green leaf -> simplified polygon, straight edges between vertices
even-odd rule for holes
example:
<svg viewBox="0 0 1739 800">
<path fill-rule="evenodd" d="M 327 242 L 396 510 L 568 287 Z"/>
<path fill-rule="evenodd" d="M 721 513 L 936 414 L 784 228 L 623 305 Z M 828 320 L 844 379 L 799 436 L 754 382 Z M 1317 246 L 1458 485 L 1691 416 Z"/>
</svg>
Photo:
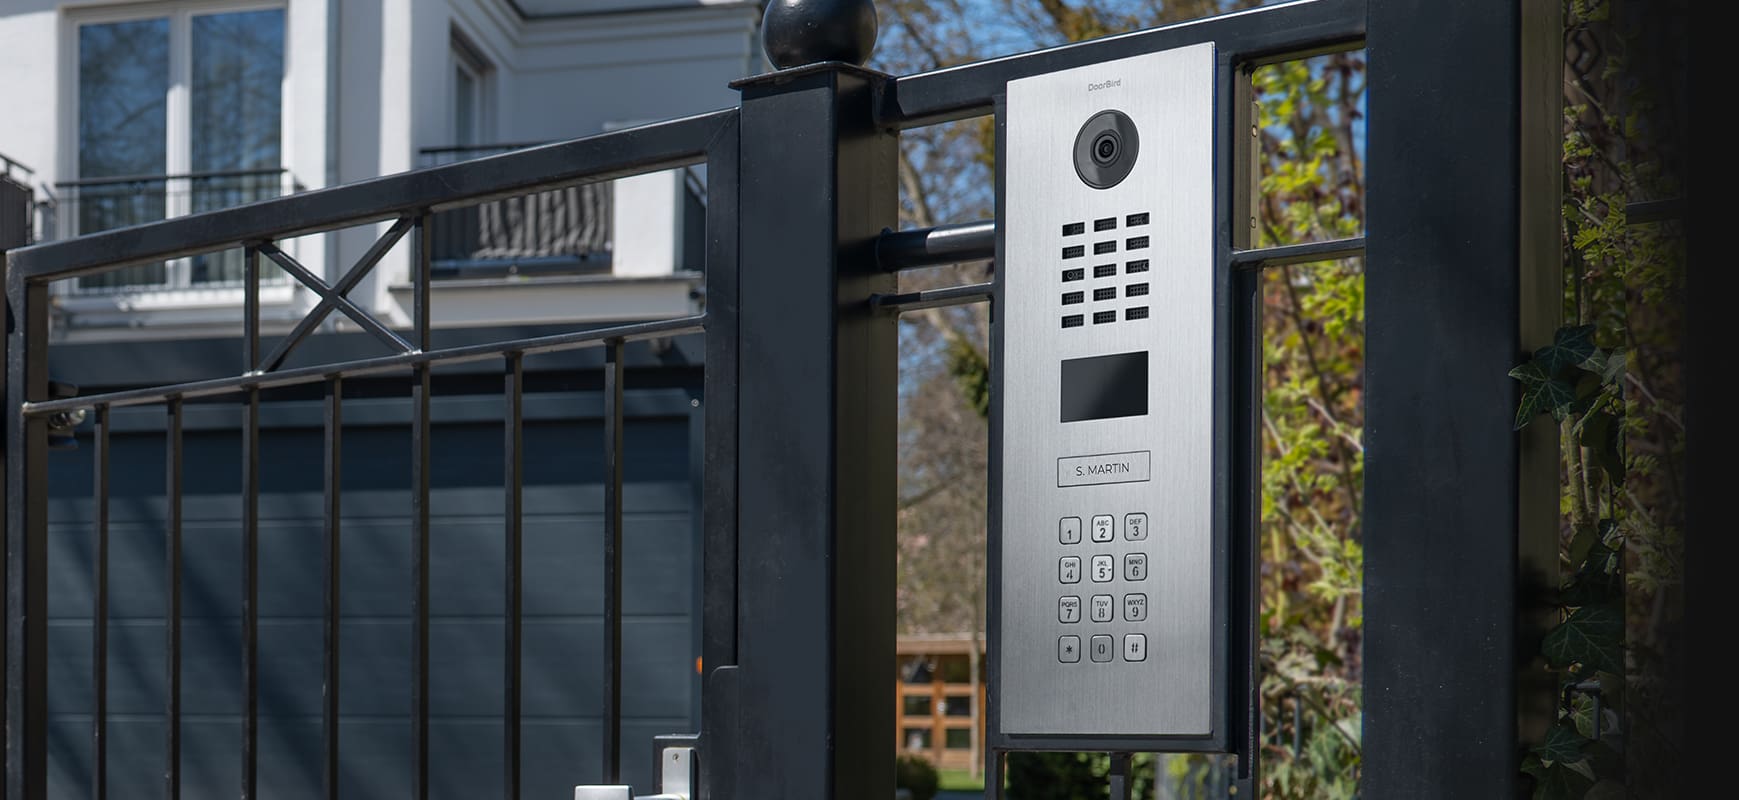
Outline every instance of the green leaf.
<svg viewBox="0 0 1739 800">
<path fill-rule="evenodd" d="M 1585 693 L 1577 692 L 1572 699 L 1569 714 L 1564 718 L 1574 725 L 1577 733 L 1586 740 L 1593 740 L 1595 736 L 1594 727 L 1594 713 L 1595 701 L 1592 695 Z"/>
<path fill-rule="evenodd" d="M 1627 362 L 1627 354 L 1625 348 L 1616 348 L 1606 357 L 1601 376 L 1603 384 L 1612 385 L 1620 382 L 1625 374 Z"/>
<path fill-rule="evenodd" d="M 1515 423 L 1515 429 L 1519 430 L 1527 425 L 1538 413 L 1549 412 L 1557 419 L 1562 420 L 1575 401 L 1574 388 L 1563 380 L 1551 379 L 1525 390 L 1518 407 Z"/>
<path fill-rule="evenodd" d="M 1555 419 L 1562 421 L 1573 408 L 1577 401 L 1577 394 L 1575 388 L 1566 381 L 1554 379 L 1548 381 L 1536 390 L 1542 394 L 1541 402 L 1543 409 L 1549 411 Z"/>
<path fill-rule="evenodd" d="M 1551 728 L 1544 743 L 1532 750 L 1546 763 L 1569 763 L 1583 760 L 1583 748 L 1591 741 L 1579 734 L 1573 721 L 1568 719 L 1562 719 Z"/>
<path fill-rule="evenodd" d="M 1597 351 L 1593 340 L 1595 328 L 1592 324 L 1580 326 L 1567 326 L 1559 329 L 1556 333 L 1552 344 L 1536 351 L 1534 357 L 1546 374 L 1554 376 L 1564 370 L 1578 366 L 1591 357 Z"/>
<path fill-rule="evenodd" d="M 1532 387 L 1543 383 L 1550 378 L 1536 361 L 1531 360 L 1510 370 L 1508 375 L 1522 382 L 1525 386 Z"/>
<path fill-rule="evenodd" d="M 1561 763 L 1546 764 L 1540 761 L 1538 757 L 1530 755 L 1524 762 L 1522 771 L 1535 779 L 1534 800 L 1580 800 L 1593 783 L 1589 778 Z"/>
<path fill-rule="evenodd" d="M 1580 607 L 1546 635 L 1542 643 L 1542 652 L 1553 668 L 1564 668 L 1574 664 L 1582 664 L 1586 668 L 1617 672 L 1622 671 L 1621 653 L 1624 624 L 1620 606 L 1612 602 Z"/>
</svg>

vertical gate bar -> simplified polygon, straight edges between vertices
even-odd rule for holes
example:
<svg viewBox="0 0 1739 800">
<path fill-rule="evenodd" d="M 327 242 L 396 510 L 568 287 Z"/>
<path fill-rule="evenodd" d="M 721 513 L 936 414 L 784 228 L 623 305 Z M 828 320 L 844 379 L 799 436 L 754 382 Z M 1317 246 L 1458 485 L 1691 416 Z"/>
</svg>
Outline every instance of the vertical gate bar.
<svg viewBox="0 0 1739 800">
<path fill-rule="evenodd" d="M 1216 144 L 1226 185 L 1221 210 L 1227 222 L 1215 225 L 1226 237 L 1216 249 L 1217 280 L 1227 281 L 1229 296 L 1221 310 L 1231 335 L 1215 339 L 1230 342 L 1231 406 L 1218 415 L 1231 429 L 1225 433 L 1231 447 L 1228 510 L 1228 609 L 1231 621 L 1227 646 L 1227 664 L 1236 687 L 1227 713 L 1232 732 L 1228 739 L 1238 762 L 1227 778 L 1243 796 L 1254 797 L 1259 789 L 1261 710 L 1259 635 L 1261 607 L 1261 457 L 1259 428 L 1262 410 L 1263 370 L 1261 270 L 1240 271 L 1232 269 L 1232 251 L 1254 247 L 1259 213 L 1260 145 L 1259 115 L 1251 65 L 1226 63 L 1217 68 L 1218 80 L 1230 82 L 1219 89 L 1229 108 L 1219 113 L 1231 122 Z"/>
<path fill-rule="evenodd" d="M 427 363 L 414 367 L 412 397 L 412 491 L 413 495 L 412 546 L 412 658 L 413 800 L 426 800 L 429 792 L 429 590 L 430 404 L 431 374 Z M 431 248 L 431 215 L 423 212 L 416 223 L 416 237 L 413 311 L 417 349 L 426 351 L 429 346 L 429 288 Z"/>
<path fill-rule="evenodd" d="M 706 299 L 702 483 L 702 657 L 701 728 L 700 800 L 722 799 L 732 783 L 735 706 L 734 683 L 730 682 L 737 662 L 737 552 L 738 264 L 738 121 L 734 115 L 709 146 L 707 164 L 708 190 L 705 267 Z"/>
<path fill-rule="evenodd" d="M 252 800 L 256 795 L 258 752 L 258 585 L 259 401 L 259 388 L 253 387 L 245 392 L 243 414 L 242 461 L 242 637 L 242 680 L 243 686 L 241 799 Z M 244 249 L 244 294 L 243 371 L 249 374 L 257 369 L 259 361 L 259 248 L 249 244 Z"/>
<path fill-rule="evenodd" d="M 242 648 L 243 698 L 241 799 L 252 800 L 256 795 L 258 752 L 258 583 L 259 389 L 254 386 L 245 392 L 243 413 L 242 472 Z M 249 244 L 244 249 L 244 305 L 243 372 L 254 372 L 259 364 L 259 249 Z"/>
<path fill-rule="evenodd" d="M 869 297 L 896 291 L 896 279 L 876 264 L 874 242 L 883 229 L 898 226 L 898 133 L 877 122 L 875 109 L 891 88 L 881 74 L 838 64 L 819 64 L 741 82 L 739 350 L 739 528 L 754 534 L 738 538 L 739 575 L 737 768 L 734 790 L 712 787 L 728 797 L 883 799 L 894 794 L 893 771 L 870 753 L 885 753 L 895 733 L 889 666 L 895 662 L 895 505 L 898 356 L 897 316 L 871 309 Z"/>
<path fill-rule="evenodd" d="M 520 795 L 521 705 L 522 522 L 523 404 L 523 354 L 510 352 L 506 357 L 505 394 L 507 408 L 504 436 L 505 538 L 505 579 L 504 736 L 505 779 L 504 796 L 505 800 L 518 800 Z"/>
<path fill-rule="evenodd" d="M 179 397 L 171 397 L 166 402 L 166 432 L 165 497 L 166 509 L 165 558 L 166 600 L 164 609 L 166 644 L 165 679 L 165 723 L 166 727 L 164 772 L 166 795 L 172 800 L 180 797 L 181 776 L 180 772 L 182 573 L 183 400 Z"/>
<path fill-rule="evenodd" d="M 109 543 L 110 409 L 105 404 L 94 408 L 93 451 L 93 537 L 92 669 L 93 673 L 91 788 L 91 800 L 106 800 L 106 760 L 108 593 Z"/>
<path fill-rule="evenodd" d="M 605 344 L 604 393 L 604 459 L 605 463 L 603 563 L 604 573 L 604 608 L 602 746 L 603 774 L 606 785 L 620 783 L 621 702 L 622 552 L 622 459 L 623 341 L 614 338 Z"/>
<path fill-rule="evenodd" d="M 23 403 L 48 398 L 48 325 L 47 286 L 27 284 L 17 270 L 9 270 L 5 278 L 13 326 L 7 336 L 6 502 L 7 526 L 6 557 L 6 744 L 5 797 L 11 800 L 35 800 L 46 795 L 46 682 L 47 536 L 46 515 L 47 419 L 20 413 Z"/>
<path fill-rule="evenodd" d="M 242 679 L 243 687 L 241 800 L 253 800 L 257 790 L 259 651 L 258 631 L 259 605 L 258 577 L 259 563 L 259 457 L 260 391 L 256 386 L 244 391 L 241 488 L 242 502 L 242 637 Z M 252 350 L 257 353 L 257 318 L 249 337 L 255 339 Z"/>
<path fill-rule="evenodd" d="M 1007 231 L 1002 222 L 1006 205 L 1006 161 L 999 156 L 1007 150 L 1007 95 L 1003 93 L 995 97 L 993 103 L 994 144 L 993 154 L 997 159 L 996 179 L 993 187 L 996 222 L 994 264 L 1006 264 Z M 992 387 L 1002 387 L 1007 379 L 1001 377 L 1003 345 L 1003 314 L 997 312 L 1003 307 L 1007 270 L 993 269 L 992 292 L 988 337 L 988 372 Z M 1004 800 L 1003 772 L 1006 761 L 1004 752 L 989 741 L 982 755 L 985 779 L 985 800 Z M 1001 585 L 999 537 L 988 536 L 985 550 L 987 603 L 994 602 Z M 986 530 L 1000 530 L 1001 518 L 1000 487 L 992 483 L 988 485 Z M 988 421 L 993 432 L 999 424 L 1002 416 L 1002 393 L 993 390 L 989 398 Z M 987 452 L 990 463 L 998 463 L 1001 458 L 1002 437 L 993 433 L 988 437 Z M 1000 730 L 1000 707 L 995 704 L 986 704 L 986 732 Z M 1000 641 L 1000 615 L 987 615 L 986 624 L 987 641 Z M 1000 680 L 999 668 L 993 658 L 986 664 L 988 683 Z"/>
<path fill-rule="evenodd" d="M 1546 602 L 1556 589 L 1558 484 L 1556 427 L 1548 421 L 1513 431 L 1519 386 L 1506 373 L 1536 347 L 1549 343 L 1561 312 L 1562 8 L 1551 1 L 1395 0 L 1368 5 L 1369 106 L 1366 333 L 1364 737 L 1363 796 L 1441 798 L 1518 796 L 1523 788 L 1518 755 L 1545 737 L 1557 697 L 1539 655 L 1539 638 L 1552 620 Z"/>
<path fill-rule="evenodd" d="M 326 800 L 337 800 L 339 791 L 340 677 L 341 609 L 340 605 L 341 539 L 342 410 L 343 377 L 335 375 L 328 380 L 326 388 L 324 424 L 323 553 L 323 719 L 323 792 Z"/>
<path fill-rule="evenodd" d="M 259 293 L 259 248 L 253 244 L 244 247 L 244 322 L 243 351 L 244 372 L 252 372 L 259 368 L 259 324 L 260 320 Z M 251 788 L 247 793 L 251 795 Z"/>
</svg>

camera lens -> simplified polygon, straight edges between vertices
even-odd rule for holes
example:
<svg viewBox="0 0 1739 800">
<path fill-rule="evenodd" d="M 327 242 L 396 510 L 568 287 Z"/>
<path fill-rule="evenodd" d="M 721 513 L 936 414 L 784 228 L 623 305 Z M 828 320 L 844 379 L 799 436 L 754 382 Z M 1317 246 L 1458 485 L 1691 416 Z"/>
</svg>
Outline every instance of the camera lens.
<svg viewBox="0 0 1739 800">
<path fill-rule="evenodd" d="M 1107 166 L 1116 160 L 1118 149 L 1118 138 L 1115 133 L 1107 131 L 1100 134 L 1095 140 L 1093 147 L 1093 158 L 1096 163 L 1102 166 Z"/>
<path fill-rule="evenodd" d="M 1087 120 L 1077 132 L 1070 151 L 1077 176 L 1088 186 L 1098 189 L 1108 189 L 1120 183 L 1130 174 L 1139 156 L 1140 136 L 1133 121 L 1123 112 L 1113 109 L 1106 109 L 1095 114 Z"/>
</svg>

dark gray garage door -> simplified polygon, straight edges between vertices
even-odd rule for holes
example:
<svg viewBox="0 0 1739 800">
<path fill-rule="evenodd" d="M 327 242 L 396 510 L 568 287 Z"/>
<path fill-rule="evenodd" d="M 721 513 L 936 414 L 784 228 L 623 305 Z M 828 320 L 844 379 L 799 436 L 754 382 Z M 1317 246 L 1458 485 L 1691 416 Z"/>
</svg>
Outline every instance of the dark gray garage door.
<svg viewBox="0 0 1739 800">
<path fill-rule="evenodd" d="M 575 784 L 600 780 L 602 426 L 600 395 L 579 381 L 550 380 L 552 390 L 526 394 L 523 774 L 526 797 L 569 797 Z M 471 386 L 437 384 L 434 406 L 431 571 L 432 797 L 469 799 L 499 795 L 502 769 L 503 570 L 502 399 Z M 401 395 L 346 400 L 343 455 L 341 745 L 344 794 L 356 798 L 402 797 L 409 787 L 410 705 L 409 410 Z M 651 735 L 697 729 L 695 462 L 690 458 L 700 416 L 687 377 L 665 377 L 662 387 L 627 392 L 624 581 L 624 778 L 648 786 Z M 316 797 L 320 773 L 322 449 L 320 400 L 290 397 L 272 402 L 262 417 L 260 783 L 263 798 Z M 240 529 L 238 408 L 189 403 L 185 423 L 183 734 L 184 797 L 235 796 L 240 772 Z M 116 410 L 113 438 L 109 668 L 109 773 L 112 796 L 147 797 L 161 792 L 165 658 L 164 463 L 163 411 L 154 407 Z M 90 768 L 92 539 L 90 447 L 51 455 L 50 783 L 53 797 L 84 797 Z"/>
</svg>

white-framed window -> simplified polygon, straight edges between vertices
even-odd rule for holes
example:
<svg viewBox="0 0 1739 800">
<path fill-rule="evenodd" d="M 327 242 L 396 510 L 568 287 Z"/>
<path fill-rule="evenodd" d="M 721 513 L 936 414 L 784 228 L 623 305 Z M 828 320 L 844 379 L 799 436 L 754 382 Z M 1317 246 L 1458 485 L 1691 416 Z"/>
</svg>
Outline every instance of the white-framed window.
<svg viewBox="0 0 1739 800">
<path fill-rule="evenodd" d="M 283 150 L 286 11 L 283 2 L 208 2 L 188 1 L 67 12 L 67 74 L 63 97 L 73 153 L 68 166 L 75 179 L 62 185 L 61 234 L 74 235 L 233 206 L 283 194 L 292 183 L 282 170 Z M 232 285 L 243 275 L 239 253 L 221 253 L 135 267 L 78 280 L 79 291 L 127 291 Z"/>
<path fill-rule="evenodd" d="M 487 144 L 492 135 L 493 103 L 493 67 L 485 56 L 458 30 L 454 29 L 451 34 L 451 145 L 455 147 L 473 147 Z"/>
</svg>

